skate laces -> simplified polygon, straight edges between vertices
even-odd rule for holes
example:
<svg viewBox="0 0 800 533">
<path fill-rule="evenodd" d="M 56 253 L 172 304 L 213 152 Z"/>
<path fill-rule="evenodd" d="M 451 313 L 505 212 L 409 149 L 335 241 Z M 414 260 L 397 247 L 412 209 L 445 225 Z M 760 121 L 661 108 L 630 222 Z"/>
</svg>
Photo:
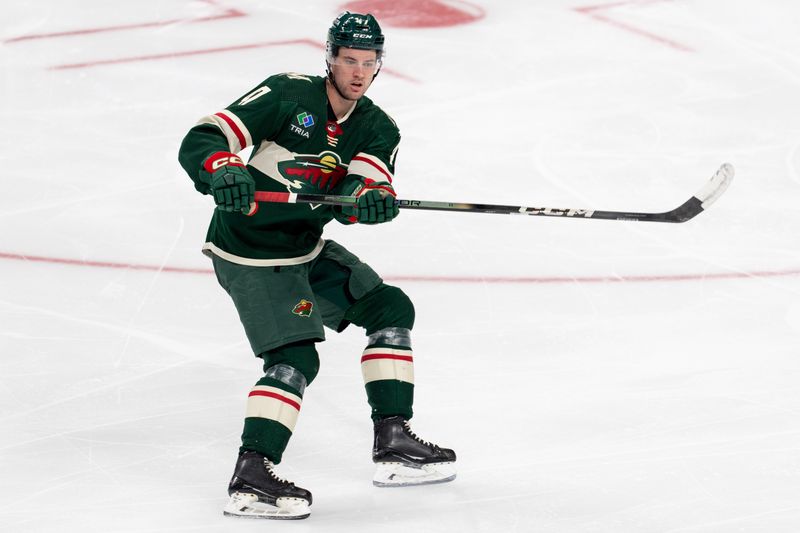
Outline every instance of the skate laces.
<svg viewBox="0 0 800 533">
<path fill-rule="evenodd" d="M 267 472 L 274 480 L 282 484 L 287 484 L 292 485 L 292 483 L 287 480 L 280 477 L 274 472 L 274 464 L 270 460 L 265 458 L 264 461 L 264 465 Z"/>
<path fill-rule="evenodd" d="M 426 446 L 434 449 L 438 449 L 438 446 L 430 442 L 424 440 L 417 436 L 413 431 L 410 426 L 408 421 L 404 420 L 404 425 L 406 429 L 408 434 L 416 441 Z"/>
</svg>

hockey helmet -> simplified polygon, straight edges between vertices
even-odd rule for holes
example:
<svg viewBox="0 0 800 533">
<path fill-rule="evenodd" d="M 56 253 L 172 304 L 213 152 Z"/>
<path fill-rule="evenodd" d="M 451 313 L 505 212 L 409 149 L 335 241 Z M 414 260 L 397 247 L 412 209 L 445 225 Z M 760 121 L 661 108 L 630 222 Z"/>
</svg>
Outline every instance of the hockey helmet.
<svg viewBox="0 0 800 533">
<path fill-rule="evenodd" d="M 377 50 L 380 56 L 383 50 L 385 38 L 377 21 L 372 14 L 361 14 L 344 11 L 334 20 L 328 32 L 326 46 L 328 57 L 335 57 L 340 47 L 369 50 Z"/>
</svg>

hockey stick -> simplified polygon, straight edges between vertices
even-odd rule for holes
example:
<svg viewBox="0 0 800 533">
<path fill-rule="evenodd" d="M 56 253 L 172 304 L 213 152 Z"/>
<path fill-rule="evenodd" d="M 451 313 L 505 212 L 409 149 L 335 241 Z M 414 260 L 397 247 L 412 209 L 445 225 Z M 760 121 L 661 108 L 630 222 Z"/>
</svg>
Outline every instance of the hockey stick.
<svg viewBox="0 0 800 533">
<path fill-rule="evenodd" d="M 594 219 L 680 223 L 688 221 L 709 207 L 727 188 L 734 176 L 734 167 L 726 162 L 717 171 L 707 184 L 693 196 L 677 208 L 661 213 L 631 212 L 567 208 L 533 207 L 486 204 L 443 202 L 399 199 L 395 201 L 400 208 L 409 209 L 507 214 L 515 214 L 590 219 Z M 302 203 L 341 206 L 353 206 L 357 201 L 355 197 L 345 196 L 257 191 L 255 195 L 256 202 Z"/>
</svg>

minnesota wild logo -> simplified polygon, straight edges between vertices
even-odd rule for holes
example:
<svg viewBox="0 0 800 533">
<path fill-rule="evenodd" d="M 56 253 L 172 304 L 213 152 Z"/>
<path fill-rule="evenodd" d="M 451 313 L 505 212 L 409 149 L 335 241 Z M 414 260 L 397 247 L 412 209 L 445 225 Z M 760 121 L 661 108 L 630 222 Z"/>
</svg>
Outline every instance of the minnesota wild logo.
<svg viewBox="0 0 800 533">
<path fill-rule="evenodd" d="M 291 313 L 304 317 L 310 316 L 313 310 L 313 303 L 305 299 L 301 299 L 300 302 L 295 305 Z"/>
<path fill-rule="evenodd" d="M 305 189 L 311 192 L 327 193 L 335 187 L 347 173 L 347 168 L 341 164 L 340 158 L 335 152 L 325 151 L 317 155 L 304 155 L 296 154 L 293 159 L 278 162 L 278 169 L 282 176 L 290 180 L 300 178 L 306 183 Z"/>
</svg>

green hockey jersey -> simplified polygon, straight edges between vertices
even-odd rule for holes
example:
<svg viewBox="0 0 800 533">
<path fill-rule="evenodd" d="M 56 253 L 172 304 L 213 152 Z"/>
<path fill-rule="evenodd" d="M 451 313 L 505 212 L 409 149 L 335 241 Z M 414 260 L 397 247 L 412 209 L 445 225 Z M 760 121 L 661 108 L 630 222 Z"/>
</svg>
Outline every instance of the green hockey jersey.
<svg viewBox="0 0 800 533">
<path fill-rule="evenodd" d="M 237 153 L 253 145 L 247 167 L 255 182 L 257 191 L 288 192 L 310 194 L 339 194 L 351 180 L 391 184 L 400 136 L 399 131 L 393 120 L 367 97 L 361 97 L 347 115 L 337 119 L 328 104 L 325 77 L 286 73 L 270 77 L 256 88 L 220 112 L 203 117 L 187 134 L 180 148 L 179 160 L 201 193 L 209 194 L 210 176 L 202 167 L 204 160 L 217 151 Z M 254 216 L 215 210 L 208 231 L 204 251 L 236 263 L 255 266 L 298 264 L 314 259 L 321 249 L 323 227 L 337 215 L 334 207 L 321 205 L 269 203 L 262 205 Z M 346 223 L 340 213 L 336 218 Z"/>
</svg>

